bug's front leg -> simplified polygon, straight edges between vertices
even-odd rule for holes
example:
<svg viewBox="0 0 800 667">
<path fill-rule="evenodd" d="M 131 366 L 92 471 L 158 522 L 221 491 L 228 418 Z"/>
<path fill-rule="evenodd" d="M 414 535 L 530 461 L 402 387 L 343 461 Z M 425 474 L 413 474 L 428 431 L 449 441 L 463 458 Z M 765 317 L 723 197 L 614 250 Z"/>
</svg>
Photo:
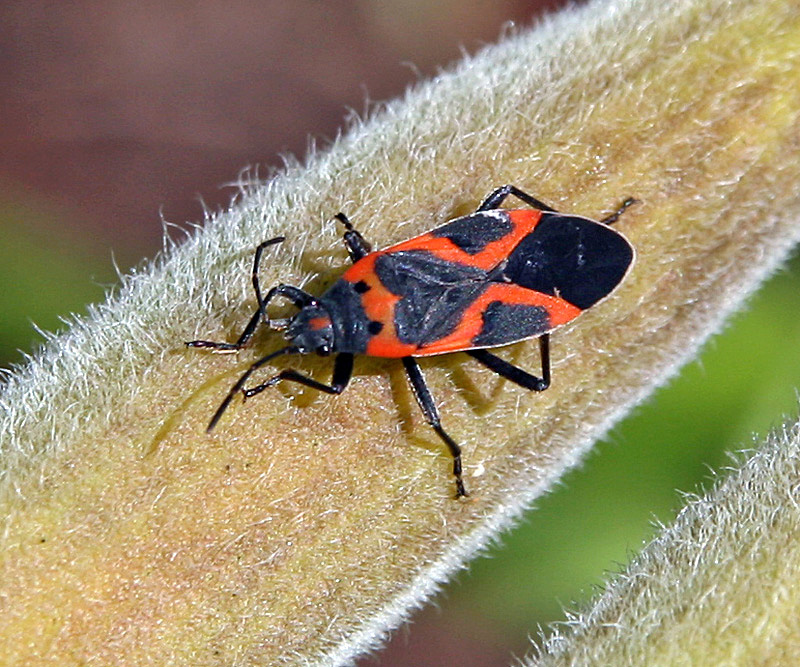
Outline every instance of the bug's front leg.
<svg viewBox="0 0 800 667">
<path fill-rule="evenodd" d="M 232 353 L 237 352 L 246 346 L 256 329 L 260 321 L 261 315 L 261 309 L 258 307 L 240 336 L 235 343 L 220 342 L 204 340 L 195 340 L 186 342 L 185 345 L 188 347 L 207 349 L 217 353 Z"/>
<path fill-rule="evenodd" d="M 263 357 L 252 364 L 239 378 L 231 388 L 211 419 L 207 428 L 208 433 L 213 430 L 237 393 L 241 391 L 245 399 L 249 398 L 282 381 L 291 381 L 331 394 L 340 394 L 349 384 L 352 374 L 354 358 L 352 354 L 340 354 L 336 357 L 331 385 L 326 385 L 300 373 L 292 368 L 282 371 L 266 381 L 254 387 L 246 389 L 244 385 L 254 372 L 276 357 L 288 354 L 294 354 L 299 351 L 291 346 L 287 346 Z"/>
<path fill-rule="evenodd" d="M 341 394 L 349 383 L 352 376 L 354 356 L 348 353 L 341 353 L 335 359 L 332 379 L 330 385 L 324 384 L 293 369 L 287 369 L 280 372 L 266 381 L 252 388 L 242 389 L 245 398 L 249 398 L 283 381 L 294 382 L 330 394 Z"/>
<path fill-rule="evenodd" d="M 313 302 L 314 298 L 299 288 L 288 285 L 280 284 L 270 289 L 265 298 L 259 302 L 259 306 L 251 318 L 240 336 L 235 343 L 220 342 L 203 340 L 195 340 L 184 343 L 189 347 L 207 349 L 217 353 L 232 353 L 237 352 L 244 348 L 252 337 L 258 325 L 262 319 L 274 328 L 280 328 L 281 321 L 270 321 L 265 312 L 265 308 L 273 298 L 280 296 L 287 298 L 300 308 Z"/>
</svg>

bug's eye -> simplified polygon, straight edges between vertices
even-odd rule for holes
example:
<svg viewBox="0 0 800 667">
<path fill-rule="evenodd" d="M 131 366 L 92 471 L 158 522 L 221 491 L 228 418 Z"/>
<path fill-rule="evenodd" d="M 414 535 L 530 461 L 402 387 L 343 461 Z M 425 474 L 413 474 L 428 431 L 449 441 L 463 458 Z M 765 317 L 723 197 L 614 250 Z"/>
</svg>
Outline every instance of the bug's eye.
<svg viewBox="0 0 800 667">
<path fill-rule="evenodd" d="M 319 345 L 316 349 L 316 354 L 323 356 L 328 356 L 331 351 L 330 345 L 326 343 L 326 344 Z"/>
</svg>

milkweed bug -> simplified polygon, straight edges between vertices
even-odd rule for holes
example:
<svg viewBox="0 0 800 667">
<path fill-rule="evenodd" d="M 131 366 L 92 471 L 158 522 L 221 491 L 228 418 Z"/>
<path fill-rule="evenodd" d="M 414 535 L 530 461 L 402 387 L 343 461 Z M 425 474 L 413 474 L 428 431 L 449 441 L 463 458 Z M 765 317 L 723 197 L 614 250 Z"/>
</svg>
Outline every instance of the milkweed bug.
<svg viewBox="0 0 800 667">
<path fill-rule="evenodd" d="M 636 199 L 627 198 L 614 213 L 598 221 L 561 213 L 510 184 L 494 190 L 472 214 L 454 219 L 433 231 L 375 252 L 342 212 L 334 217 L 345 226 L 343 240 L 353 264 L 320 298 L 293 286 L 279 283 L 262 297 L 258 275 L 263 250 L 286 239 L 277 237 L 261 243 L 256 249 L 252 277 L 258 307 L 235 343 L 194 340 L 185 345 L 223 353 L 239 351 L 247 345 L 261 321 L 269 328 L 282 331 L 289 344 L 258 359 L 238 378 L 207 425 L 210 432 L 239 391 L 247 399 L 283 381 L 295 382 L 330 394 L 340 394 L 350 382 L 355 354 L 401 359 L 415 397 L 427 421 L 452 454 L 457 497 L 467 496 L 462 477 L 461 448 L 442 427 L 438 410 L 415 358 L 463 351 L 495 373 L 524 388 L 539 392 L 550 386 L 549 333 L 609 295 L 620 284 L 634 262 L 634 249 L 621 233 L 609 227 Z M 277 357 L 290 354 L 336 354 L 331 383 L 326 385 L 293 369 L 284 370 L 255 386 L 244 388 L 251 375 Z M 538 378 L 486 350 L 539 336 L 542 376 Z M 270 319 L 267 307 L 277 296 L 288 300 L 300 310 L 293 317 Z M 508 210 L 499 206 L 512 195 L 532 208 Z"/>
</svg>

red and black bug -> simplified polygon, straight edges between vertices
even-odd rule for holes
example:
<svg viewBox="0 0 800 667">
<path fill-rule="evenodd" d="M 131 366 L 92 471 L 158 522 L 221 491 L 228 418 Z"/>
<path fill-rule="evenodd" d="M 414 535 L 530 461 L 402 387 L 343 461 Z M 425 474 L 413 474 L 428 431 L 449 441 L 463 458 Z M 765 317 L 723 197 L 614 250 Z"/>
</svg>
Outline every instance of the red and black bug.
<svg viewBox="0 0 800 667">
<path fill-rule="evenodd" d="M 350 382 L 355 354 L 401 359 L 424 417 L 452 453 L 457 496 L 466 496 L 462 476 L 461 449 L 441 425 L 439 413 L 415 357 L 463 351 L 494 372 L 520 386 L 533 391 L 544 391 L 550 384 L 549 333 L 609 295 L 620 284 L 634 262 L 634 249 L 621 233 L 609 227 L 636 200 L 627 198 L 614 213 L 598 221 L 560 213 L 510 184 L 494 190 L 472 214 L 452 220 L 437 229 L 376 252 L 341 212 L 335 216 L 345 226 L 344 243 L 354 264 L 319 298 L 291 285 L 278 284 L 262 298 L 258 276 L 261 255 L 266 247 L 284 241 L 282 236 L 261 243 L 256 250 L 252 278 L 258 306 L 236 343 L 195 340 L 185 344 L 218 352 L 236 352 L 246 346 L 261 321 L 271 329 L 282 330 L 289 344 L 264 356 L 250 366 L 235 383 L 211 419 L 207 430 L 212 430 L 239 390 L 247 399 L 282 381 L 291 381 L 331 394 L 340 394 Z M 244 388 L 252 373 L 280 355 L 312 353 L 323 355 L 336 354 L 331 384 L 324 384 L 293 369 L 284 370 L 256 386 Z M 538 378 L 486 350 L 539 336 L 542 376 Z M 275 297 L 283 297 L 300 309 L 293 317 L 270 319 L 266 309 Z M 533 207 L 513 210 L 498 208 L 510 194 Z"/>
</svg>

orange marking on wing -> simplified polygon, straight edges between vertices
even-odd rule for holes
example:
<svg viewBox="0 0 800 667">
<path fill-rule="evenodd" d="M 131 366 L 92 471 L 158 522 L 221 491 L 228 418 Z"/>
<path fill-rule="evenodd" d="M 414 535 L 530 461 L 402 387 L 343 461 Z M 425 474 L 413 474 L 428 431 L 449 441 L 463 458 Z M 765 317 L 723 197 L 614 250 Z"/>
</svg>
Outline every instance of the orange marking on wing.
<svg viewBox="0 0 800 667">
<path fill-rule="evenodd" d="M 548 331 L 568 322 L 578 316 L 582 310 L 562 299 L 512 284 L 500 283 L 492 283 L 465 311 L 456 329 L 446 337 L 422 347 L 416 352 L 415 356 L 427 356 L 476 348 L 472 341 L 483 329 L 483 313 L 492 302 L 498 301 L 508 305 L 520 305 L 537 306 L 545 308 L 548 314 L 550 327 Z M 525 336 L 508 342 L 525 339 Z"/>
<path fill-rule="evenodd" d="M 471 264 L 486 270 L 490 270 L 505 260 L 522 240 L 526 236 L 532 232 L 541 218 L 542 212 L 534 209 L 519 209 L 505 211 L 513 227 L 511 232 L 498 240 L 488 244 L 480 253 L 471 256 Z"/>
<path fill-rule="evenodd" d="M 399 358 L 416 355 L 418 348 L 416 345 L 407 344 L 403 343 L 393 335 L 387 335 L 385 329 L 378 334 L 370 338 L 367 344 L 366 355 L 375 357 L 390 358 Z"/>
<path fill-rule="evenodd" d="M 436 237 L 429 233 L 426 233 L 406 240 L 384 249 L 379 252 L 388 253 L 411 250 L 429 250 L 433 252 L 441 251 L 446 252 L 448 248 L 455 246 L 447 239 L 442 237 Z"/>
<path fill-rule="evenodd" d="M 427 233 L 402 242 L 381 251 L 387 253 L 414 250 L 425 250 L 444 260 L 462 265 L 467 265 L 489 271 L 502 262 L 522 240 L 526 236 L 533 231 L 541 218 L 542 212 L 534 209 L 518 209 L 504 211 L 512 225 L 512 231 L 496 241 L 490 243 L 479 253 L 473 255 L 464 251 L 446 237 L 437 237 Z"/>
</svg>

